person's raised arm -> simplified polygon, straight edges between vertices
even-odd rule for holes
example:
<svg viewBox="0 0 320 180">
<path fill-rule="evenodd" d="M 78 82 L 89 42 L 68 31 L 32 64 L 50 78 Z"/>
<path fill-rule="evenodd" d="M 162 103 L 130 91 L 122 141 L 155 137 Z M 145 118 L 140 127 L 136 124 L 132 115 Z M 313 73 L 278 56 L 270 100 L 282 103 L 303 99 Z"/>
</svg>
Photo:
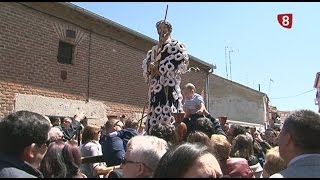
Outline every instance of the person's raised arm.
<svg viewBox="0 0 320 180">
<path fill-rule="evenodd" d="M 71 123 L 69 127 L 68 128 L 63 130 L 64 138 L 67 140 L 71 140 L 73 136 L 77 133 L 77 131 L 81 129 L 81 125 L 80 121 L 85 118 L 85 116 L 84 112 L 82 112 L 80 113 L 75 115 L 74 118 Z"/>
</svg>

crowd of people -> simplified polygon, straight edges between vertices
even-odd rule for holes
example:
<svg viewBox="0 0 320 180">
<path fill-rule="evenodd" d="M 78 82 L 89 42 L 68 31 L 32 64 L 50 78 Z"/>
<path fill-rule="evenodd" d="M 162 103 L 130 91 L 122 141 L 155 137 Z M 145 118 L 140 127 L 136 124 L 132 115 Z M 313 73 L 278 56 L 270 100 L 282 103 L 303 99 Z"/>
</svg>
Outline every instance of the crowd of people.
<svg viewBox="0 0 320 180">
<path fill-rule="evenodd" d="M 20 111 L 9 114 L 0 121 L 0 140 L 2 144 L 0 148 L 0 177 L 17 178 L 21 177 L 26 178 L 36 177 L 41 178 L 121 178 L 192 178 L 196 177 L 203 178 L 240 178 L 320 177 L 320 143 L 315 139 L 320 136 L 320 115 L 310 110 L 297 110 L 286 119 L 280 131 L 269 128 L 262 132 L 254 127 L 248 127 L 232 124 L 225 124 L 221 125 L 218 119 L 212 117 L 201 104 L 201 98 L 197 97 L 194 104 L 189 102 L 185 109 L 187 113 L 182 122 L 186 124 L 188 129 L 183 139 L 180 138 L 174 123 L 160 123 L 154 126 L 149 133 L 140 128 L 138 120 L 127 118 L 114 118 L 101 121 L 107 121 L 102 128 L 87 122 L 84 113 L 80 113 L 72 117 L 62 119 L 56 118 L 49 118 L 34 112 Z M 84 158 L 95 157 L 98 159 L 90 162 L 84 162 Z M 196 108 L 191 111 L 189 107 Z"/>
<path fill-rule="evenodd" d="M 185 45 L 171 38 L 172 25 L 165 21 L 159 21 L 156 25 L 159 36 L 159 44 L 155 46 L 148 52 L 147 57 L 143 62 L 143 73 L 149 85 L 149 102 L 147 120 L 144 124 L 135 119 L 125 118 L 124 116 L 99 120 L 105 124 L 101 127 L 90 123 L 83 112 L 70 117 L 51 117 L 28 111 L 18 111 L 10 114 L 0 120 L 0 178 L 146 178 L 279 178 L 320 177 L 320 143 L 316 140 L 320 135 L 320 115 L 310 110 L 297 110 L 287 118 L 281 128 L 272 126 L 262 131 L 254 127 L 246 127 L 219 120 L 212 116 L 207 110 L 202 96 L 196 93 L 196 88 L 192 83 L 188 83 L 180 90 L 181 77 L 177 74 L 190 71 L 186 68 L 189 63 Z"/>
</svg>

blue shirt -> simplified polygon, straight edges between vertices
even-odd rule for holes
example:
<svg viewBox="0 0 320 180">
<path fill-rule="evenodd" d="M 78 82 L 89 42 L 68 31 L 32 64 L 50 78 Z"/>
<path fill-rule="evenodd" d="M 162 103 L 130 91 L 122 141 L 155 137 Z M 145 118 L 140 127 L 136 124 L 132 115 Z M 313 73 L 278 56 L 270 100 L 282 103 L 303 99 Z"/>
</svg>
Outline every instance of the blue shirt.
<svg viewBox="0 0 320 180">
<path fill-rule="evenodd" d="M 106 136 L 106 139 L 101 141 L 101 142 L 103 157 L 108 167 L 109 166 L 113 166 L 121 164 L 121 162 L 124 157 L 125 153 L 125 149 L 123 141 L 120 137 L 116 136 Z"/>
</svg>

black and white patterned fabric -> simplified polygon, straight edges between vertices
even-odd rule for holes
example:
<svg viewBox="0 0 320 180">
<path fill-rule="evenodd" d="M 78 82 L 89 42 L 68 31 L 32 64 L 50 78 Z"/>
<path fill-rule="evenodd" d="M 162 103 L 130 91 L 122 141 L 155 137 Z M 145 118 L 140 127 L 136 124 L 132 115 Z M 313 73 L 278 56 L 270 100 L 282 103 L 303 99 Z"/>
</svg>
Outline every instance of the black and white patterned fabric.
<svg viewBox="0 0 320 180">
<path fill-rule="evenodd" d="M 148 110 L 148 114 L 146 124 L 146 132 L 149 133 L 150 129 L 155 125 L 161 122 L 170 123 L 174 123 L 174 118 L 172 113 L 183 112 L 182 99 L 182 95 L 180 87 L 181 78 L 178 74 L 185 73 L 188 71 L 189 58 L 186 50 L 186 46 L 179 41 L 170 39 L 163 44 L 160 52 L 157 45 L 150 50 L 148 52 L 146 57 L 143 61 L 142 67 L 143 69 L 143 75 L 146 81 L 149 85 L 148 97 L 149 103 Z M 150 64 L 158 64 L 157 70 L 160 72 L 153 77 L 148 76 L 150 75 L 149 68 Z"/>
</svg>

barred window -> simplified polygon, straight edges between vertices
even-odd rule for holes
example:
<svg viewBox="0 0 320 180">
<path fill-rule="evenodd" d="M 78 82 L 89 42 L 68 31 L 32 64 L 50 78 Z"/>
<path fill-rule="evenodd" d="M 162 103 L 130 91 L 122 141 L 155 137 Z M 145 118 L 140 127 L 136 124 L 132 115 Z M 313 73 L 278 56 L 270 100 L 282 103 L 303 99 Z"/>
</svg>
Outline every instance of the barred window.
<svg viewBox="0 0 320 180">
<path fill-rule="evenodd" d="M 73 64 L 73 59 L 74 45 L 72 45 L 72 44 L 61 41 L 59 41 L 59 45 L 58 54 L 57 58 L 59 63 L 66 64 Z"/>
</svg>

